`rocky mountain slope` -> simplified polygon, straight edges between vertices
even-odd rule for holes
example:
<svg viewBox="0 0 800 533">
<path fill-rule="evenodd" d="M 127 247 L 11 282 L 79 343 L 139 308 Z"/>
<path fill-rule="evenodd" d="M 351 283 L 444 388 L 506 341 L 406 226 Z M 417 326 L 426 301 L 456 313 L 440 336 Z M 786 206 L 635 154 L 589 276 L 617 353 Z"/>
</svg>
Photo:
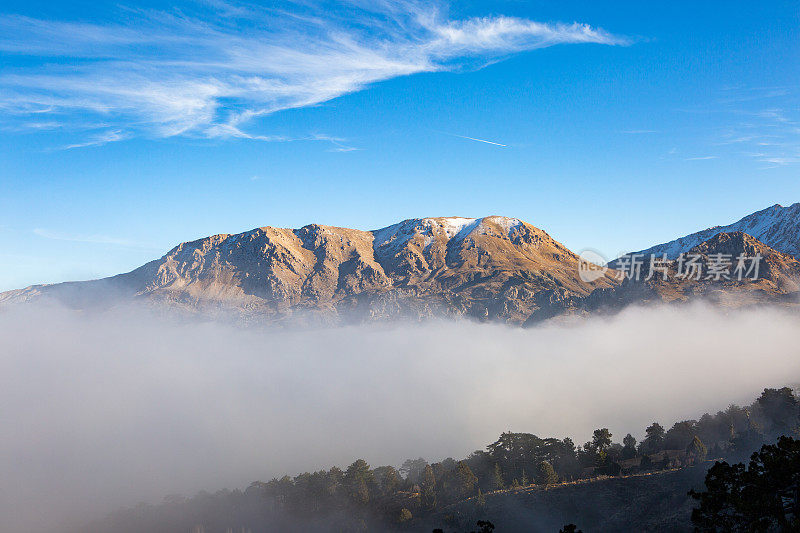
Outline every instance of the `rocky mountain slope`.
<svg viewBox="0 0 800 533">
<path fill-rule="evenodd" d="M 586 313 L 604 310 L 616 310 L 632 304 L 667 303 L 682 303 L 698 300 L 731 307 L 780 303 L 797 305 L 800 288 L 800 262 L 794 256 L 777 251 L 751 236 L 740 231 L 731 233 L 719 233 L 692 248 L 680 250 L 686 257 L 697 256 L 700 274 L 696 275 L 687 266 L 687 261 L 670 260 L 649 279 L 649 256 L 642 267 L 640 278 L 628 277 L 620 284 L 614 287 L 596 291 L 578 302 L 575 307 Z M 726 274 L 717 276 L 708 267 L 716 258 L 722 258 L 729 263 Z M 740 275 L 736 270 L 738 256 L 749 258 L 760 257 L 757 271 L 749 271 L 753 261 L 746 261 Z M 619 260 L 611 263 L 619 267 Z"/>
<path fill-rule="evenodd" d="M 494 216 L 475 219 L 454 217 L 410 219 L 379 230 L 365 231 L 312 224 L 299 229 L 264 227 L 235 235 L 222 234 L 180 244 L 164 256 L 129 273 L 94 281 L 35 286 L 0 294 L 0 306 L 38 300 L 55 300 L 78 309 L 102 308 L 133 302 L 165 310 L 212 316 L 222 315 L 249 322 L 335 323 L 410 318 L 463 316 L 519 324 L 534 324 L 554 317 L 616 311 L 632 304 L 677 303 L 698 299 L 729 306 L 768 304 L 797 305 L 800 300 L 800 263 L 792 253 L 772 248 L 745 231 L 723 232 L 719 227 L 670 243 L 667 280 L 658 275 L 646 279 L 649 255 L 645 259 L 640 279 L 625 278 L 618 270 L 620 259 L 595 281 L 584 281 L 579 274 L 579 257 L 539 228 L 514 218 Z M 705 273 L 714 254 L 727 254 L 732 260 L 740 254 L 763 257 L 758 279 L 719 278 L 681 278 L 676 257 L 681 253 L 698 254 Z M 776 206 L 747 217 L 738 223 L 791 251 L 799 244 L 793 235 L 800 219 L 800 203 L 788 208 Z M 708 239 L 692 244 L 710 232 Z"/>
<path fill-rule="evenodd" d="M 365 231 L 317 225 L 294 229 L 263 227 L 236 235 L 221 234 L 178 245 L 163 257 L 128 273 L 101 280 L 32 287 L 0 295 L 0 304 L 52 297 L 73 307 L 111 305 L 131 299 L 200 313 L 235 312 L 243 316 L 279 320 L 291 317 L 298 320 L 331 321 L 434 316 L 467 316 L 521 323 L 534 313 L 570 299 L 589 295 L 594 289 L 612 287 L 616 282 L 612 273 L 588 284 L 578 277 L 578 256 L 540 229 L 517 219 L 494 216 L 476 219 L 454 217 L 411 219 L 379 230 Z"/>
<path fill-rule="evenodd" d="M 710 228 L 634 253 L 648 255 L 654 254 L 660 256 L 666 252 L 668 259 L 675 259 L 680 254 L 710 239 L 720 233 L 744 232 L 776 250 L 800 258 L 800 203 L 795 203 L 787 207 L 776 204 L 763 210 L 751 214 L 732 224 Z"/>
</svg>

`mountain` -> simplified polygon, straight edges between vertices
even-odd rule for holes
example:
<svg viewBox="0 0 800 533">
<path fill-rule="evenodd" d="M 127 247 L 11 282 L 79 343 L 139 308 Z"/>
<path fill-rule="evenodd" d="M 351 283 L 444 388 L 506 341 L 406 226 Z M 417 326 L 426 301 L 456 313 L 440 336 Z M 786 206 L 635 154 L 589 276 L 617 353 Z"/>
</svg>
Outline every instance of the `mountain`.
<svg viewBox="0 0 800 533">
<path fill-rule="evenodd" d="M 676 260 L 668 261 L 665 267 L 668 274 L 658 272 L 650 279 L 645 279 L 649 271 L 649 255 L 639 278 L 629 277 L 617 286 L 598 290 L 576 302 L 575 309 L 586 314 L 603 310 L 617 310 L 632 304 L 671 303 L 681 303 L 700 299 L 714 304 L 732 307 L 768 304 L 797 304 L 800 287 L 800 262 L 792 255 L 777 251 L 747 233 L 739 231 L 728 233 L 719 233 L 691 248 L 682 250 L 688 257 L 696 256 L 702 273 L 697 280 L 692 276 L 682 277 L 677 274 L 688 270 Z M 741 278 L 735 274 L 736 260 L 740 255 L 749 258 L 760 256 L 757 279 L 753 280 L 743 270 Z M 730 262 L 727 278 L 709 275 L 709 264 L 722 253 Z M 748 260 L 744 267 L 749 268 L 752 263 Z M 618 260 L 611 264 L 619 266 Z"/>
<path fill-rule="evenodd" d="M 800 287 L 800 264 L 794 255 L 773 248 L 748 233 L 705 230 L 714 234 L 688 248 L 682 248 L 706 235 L 704 231 L 670 244 L 670 252 L 696 253 L 705 272 L 714 254 L 762 256 L 758 279 L 684 279 L 676 275 L 681 265 L 670 260 L 668 280 L 656 275 L 647 281 L 648 256 L 641 279 L 626 278 L 613 268 L 621 265 L 618 259 L 594 281 L 584 281 L 579 274 L 579 257 L 540 229 L 515 218 L 492 216 L 481 218 L 446 217 L 410 219 L 379 230 L 365 231 L 313 224 L 297 229 L 263 227 L 237 234 L 220 234 L 178 245 L 162 257 L 127 273 L 99 280 L 39 285 L 0 294 L 0 307 L 32 301 L 55 300 L 76 309 L 103 309 L 130 303 L 142 304 L 171 313 L 223 317 L 248 322 L 332 323 L 459 316 L 529 325 L 548 319 L 617 311 L 631 304 L 677 303 L 700 299 L 720 305 L 797 304 Z M 797 225 L 790 215 L 800 209 L 800 203 L 788 208 L 775 206 L 737 222 L 790 250 L 798 244 L 790 238 Z"/>
<path fill-rule="evenodd" d="M 712 227 L 635 253 L 647 256 L 667 254 L 668 259 L 676 259 L 681 252 L 685 252 L 720 233 L 743 232 L 757 239 L 777 251 L 800 258 L 800 203 L 795 203 L 787 207 L 776 204 L 763 210 L 753 213 L 730 225 Z"/>
<path fill-rule="evenodd" d="M 536 312 L 545 312 L 575 298 L 582 298 L 598 288 L 610 288 L 617 283 L 612 272 L 589 284 L 578 277 L 578 256 L 543 231 L 518 219 L 492 216 L 478 219 L 454 217 L 410 219 L 379 230 L 365 231 L 312 224 L 299 229 L 264 227 L 234 235 L 220 234 L 178 245 L 162 257 L 128 273 L 100 280 L 36 286 L 0 294 L 0 304 L 47 299 L 54 299 L 76 308 L 116 305 L 121 302 L 134 301 L 204 314 L 233 312 L 248 319 L 319 321 L 359 321 L 402 317 L 419 318 L 438 315 L 472 317 L 522 323 Z"/>
</svg>

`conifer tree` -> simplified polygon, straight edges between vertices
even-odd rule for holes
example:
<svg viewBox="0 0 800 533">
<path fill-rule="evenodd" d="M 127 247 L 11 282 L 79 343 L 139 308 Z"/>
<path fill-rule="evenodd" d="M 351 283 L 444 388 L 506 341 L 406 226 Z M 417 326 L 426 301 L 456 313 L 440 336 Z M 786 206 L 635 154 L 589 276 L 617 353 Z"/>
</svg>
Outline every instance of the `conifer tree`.
<svg viewBox="0 0 800 533">
<path fill-rule="evenodd" d="M 542 485 L 547 486 L 552 485 L 558 482 L 558 477 L 550 463 L 546 461 L 539 462 L 537 469 L 537 482 Z"/>
<path fill-rule="evenodd" d="M 436 482 L 433 470 L 430 465 L 426 465 L 422 473 L 420 481 L 421 501 L 424 508 L 431 510 L 435 509 L 437 504 L 436 497 Z"/>
<path fill-rule="evenodd" d="M 695 435 L 693 439 L 686 449 L 687 454 L 691 457 L 696 461 L 700 461 L 704 460 L 707 454 L 707 448 L 703 442 Z"/>
<path fill-rule="evenodd" d="M 480 488 L 478 488 L 478 491 L 476 499 L 476 505 L 478 509 L 482 509 L 484 508 L 486 503 L 486 499 L 482 492 Z"/>
<path fill-rule="evenodd" d="M 492 479 L 492 486 L 494 490 L 503 490 L 505 487 L 504 479 L 503 478 L 499 463 L 495 463 Z"/>
</svg>

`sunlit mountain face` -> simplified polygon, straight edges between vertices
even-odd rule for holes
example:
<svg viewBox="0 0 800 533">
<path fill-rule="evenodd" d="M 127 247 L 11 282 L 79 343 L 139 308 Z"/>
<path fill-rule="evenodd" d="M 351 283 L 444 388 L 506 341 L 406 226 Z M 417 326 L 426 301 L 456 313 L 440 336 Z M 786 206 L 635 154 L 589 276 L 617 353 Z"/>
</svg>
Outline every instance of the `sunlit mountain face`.
<svg viewBox="0 0 800 533">
<path fill-rule="evenodd" d="M 508 532 L 799 531 L 800 439 L 800 180 L 800 46 L 796 3 L 646 3 L 380 0 L 205 0 L 61 2 L 6 0 L 0 6 L 0 462 L 0 530 L 4 533 Z"/>
</svg>

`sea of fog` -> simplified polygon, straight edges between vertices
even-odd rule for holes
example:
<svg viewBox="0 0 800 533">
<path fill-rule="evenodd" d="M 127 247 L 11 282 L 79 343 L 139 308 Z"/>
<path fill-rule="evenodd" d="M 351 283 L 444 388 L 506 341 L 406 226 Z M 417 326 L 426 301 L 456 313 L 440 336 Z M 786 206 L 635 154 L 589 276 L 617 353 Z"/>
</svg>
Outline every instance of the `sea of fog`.
<svg viewBox="0 0 800 533">
<path fill-rule="evenodd" d="M 491 442 L 505 430 L 586 441 L 594 428 L 609 427 L 617 442 L 628 432 L 639 438 L 654 419 L 664 425 L 727 407 L 730 402 L 749 403 L 766 386 L 782 386 L 800 381 L 800 318 L 772 310 L 723 313 L 704 306 L 630 310 L 616 316 L 528 329 L 470 322 L 359 326 L 311 330 L 244 329 L 217 324 L 165 322 L 143 312 L 121 311 L 89 315 L 58 308 L 26 307 L 0 312 L 0 510 L 4 531 L 46 531 L 98 517 L 119 506 L 158 501 L 170 493 L 191 495 L 202 489 L 243 488 L 253 481 L 365 459 L 373 466 L 402 463 L 403 459 L 422 456 L 432 461 L 451 456 L 459 459 Z"/>
</svg>

